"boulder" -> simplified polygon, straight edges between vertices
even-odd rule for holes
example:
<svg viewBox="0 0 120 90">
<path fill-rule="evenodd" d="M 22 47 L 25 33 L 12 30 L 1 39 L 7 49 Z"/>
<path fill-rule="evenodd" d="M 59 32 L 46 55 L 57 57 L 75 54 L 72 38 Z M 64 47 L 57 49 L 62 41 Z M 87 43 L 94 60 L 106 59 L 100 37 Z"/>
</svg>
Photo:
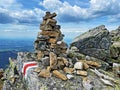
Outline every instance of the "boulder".
<svg viewBox="0 0 120 90">
<path fill-rule="evenodd" d="M 110 50 L 109 50 L 111 43 L 111 38 L 109 32 L 105 27 L 106 26 L 102 25 L 97 27 L 93 29 L 92 29 L 87 32 L 86 32 L 81 35 L 76 37 L 71 44 L 71 48 L 72 46 L 76 46 L 79 50 L 80 53 L 91 56 L 95 57 L 99 59 L 105 60 L 109 58 L 110 54 Z"/>
<path fill-rule="evenodd" d="M 120 64 L 120 25 L 116 30 L 112 30 L 110 33 L 110 34 L 112 38 L 112 44 L 110 48 L 110 54 L 112 62 L 119 62 Z"/>
</svg>

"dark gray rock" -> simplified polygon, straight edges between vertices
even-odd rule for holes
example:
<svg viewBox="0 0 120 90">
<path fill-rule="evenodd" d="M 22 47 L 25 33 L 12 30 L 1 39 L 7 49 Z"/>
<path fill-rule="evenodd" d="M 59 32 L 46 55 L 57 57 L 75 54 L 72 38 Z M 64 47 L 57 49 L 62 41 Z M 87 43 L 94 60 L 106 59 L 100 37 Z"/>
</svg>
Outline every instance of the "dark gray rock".
<svg viewBox="0 0 120 90">
<path fill-rule="evenodd" d="M 50 58 L 49 57 L 45 57 L 41 59 L 43 65 L 48 66 L 50 65 Z"/>
<path fill-rule="evenodd" d="M 120 62 L 120 26 L 115 30 L 111 31 L 110 34 L 112 38 L 112 44 L 110 48 L 110 54 L 112 62 Z"/>
<path fill-rule="evenodd" d="M 80 53 L 91 56 L 104 60 L 107 60 L 105 59 L 109 58 L 110 54 L 110 50 L 109 50 L 111 43 L 111 38 L 109 34 L 109 31 L 104 27 L 106 26 L 102 25 L 100 26 L 90 30 L 79 36 L 74 39 L 71 45 L 71 47 L 74 46 L 76 46 L 79 50 Z"/>
</svg>

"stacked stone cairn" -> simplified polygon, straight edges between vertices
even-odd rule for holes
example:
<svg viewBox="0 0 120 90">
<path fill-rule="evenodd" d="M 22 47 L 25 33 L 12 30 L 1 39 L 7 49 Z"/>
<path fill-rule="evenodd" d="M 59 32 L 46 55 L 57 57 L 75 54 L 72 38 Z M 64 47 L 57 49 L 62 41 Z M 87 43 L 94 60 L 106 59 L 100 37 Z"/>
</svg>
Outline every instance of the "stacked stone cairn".
<svg viewBox="0 0 120 90">
<path fill-rule="evenodd" d="M 61 28 L 60 25 L 56 25 L 57 23 L 58 22 L 54 19 L 53 19 L 56 15 L 56 13 L 50 14 L 50 12 L 46 12 L 46 14 L 44 18 L 43 16 L 43 20 L 41 24 L 40 23 L 40 28 L 41 32 L 38 33 L 38 36 L 36 41 L 35 42 L 35 48 L 37 51 L 41 51 L 44 55 L 47 55 L 51 52 L 53 52 L 57 54 L 58 55 L 60 55 L 62 53 L 66 53 L 67 47 L 67 45 L 63 40 L 64 35 L 61 33 L 60 28 Z"/>
<path fill-rule="evenodd" d="M 66 43 L 63 40 L 64 35 L 61 33 L 60 29 L 60 25 L 57 25 L 57 21 L 53 18 L 56 16 L 56 13 L 52 13 L 52 15 L 50 12 L 46 12 L 46 14 L 43 18 L 43 20 L 41 24 L 40 23 L 40 28 L 41 32 L 38 33 L 37 39 L 34 44 L 34 45 L 36 52 L 38 62 L 40 62 L 43 64 L 39 65 L 40 67 L 36 68 L 35 67 L 35 71 L 39 73 L 38 76 L 48 78 L 46 77 L 51 77 L 51 75 L 53 75 L 63 80 L 65 80 L 75 77 L 71 74 L 75 73 L 79 75 L 86 76 L 87 76 L 87 72 L 83 70 L 85 70 L 88 69 L 92 62 L 93 65 L 98 67 L 100 65 L 95 62 L 89 61 L 88 60 L 89 65 L 85 63 L 87 62 L 85 61 L 79 61 L 74 64 L 69 61 L 71 59 L 68 57 L 67 48 L 68 48 Z M 42 66 L 44 67 L 41 68 L 41 66 Z"/>
</svg>

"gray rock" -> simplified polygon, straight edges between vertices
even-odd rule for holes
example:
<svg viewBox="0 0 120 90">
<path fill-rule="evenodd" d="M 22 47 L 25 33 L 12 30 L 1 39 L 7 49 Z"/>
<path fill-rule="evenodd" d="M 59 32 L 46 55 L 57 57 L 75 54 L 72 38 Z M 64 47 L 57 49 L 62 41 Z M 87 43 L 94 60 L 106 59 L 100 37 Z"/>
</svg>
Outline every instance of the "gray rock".
<svg viewBox="0 0 120 90">
<path fill-rule="evenodd" d="M 49 57 L 45 57 L 41 59 L 43 65 L 48 66 L 50 65 L 50 58 Z"/>
<path fill-rule="evenodd" d="M 111 43 L 111 38 L 109 34 L 109 31 L 104 27 L 106 26 L 102 25 L 100 26 L 90 30 L 79 36 L 74 39 L 71 45 L 71 47 L 74 46 L 76 46 L 79 50 L 80 53 L 91 56 L 104 60 L 106 60 L 110 55 L 110 50 L 109 50 Z"/>
</svg>

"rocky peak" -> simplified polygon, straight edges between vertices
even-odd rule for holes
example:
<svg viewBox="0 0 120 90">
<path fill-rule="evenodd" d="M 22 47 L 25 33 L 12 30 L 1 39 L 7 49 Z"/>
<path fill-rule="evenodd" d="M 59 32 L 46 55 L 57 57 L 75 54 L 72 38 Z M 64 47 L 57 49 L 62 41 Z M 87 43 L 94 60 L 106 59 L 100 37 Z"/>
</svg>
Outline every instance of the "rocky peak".
<svg viewBox="0 0 120 90">
<path fill-rule="evenodd" d="M 67 44 L 63 41 L 63 36 L 64 36 L 60 30 L 61 25 L 57 25 L 57 21 L 53 18 L 58 14 L 54 13 L 46 12 L 46 14 L 43 18 L 43 20 L 41 24 L 40 25 L 40 32 L 38 32 L 37 38 L 34 43 L 35 51 L 36 52 L 19 52 L 17 58 L 18 59 L 15 59 L 9 58 L 10 62 L 9 66 L 5 71 L 3 79 L 4 81 L 3 90 L 80 90 L 84 89 L 89 90 L 94 89 L 98 89 L 100 90 L 109 88 L 113 90 L 114 86 L 118 87 L 118 85 L 116 85 L 117 80 L 113 78 L 108 76 L 104 70 L 100 71 L 105 66 L 109 66 L 105 62 L 98 59 L 97 58 L 101 58 L 102 57 L 103 58 L 109 54 L 108 50 L 110 43 L 108 30 L 105 29 L 105 26 L 101 26 L 89 31 L 85 33 L 80 37 L 78 38 L 78 42 L 75 43 L 76 46 L 71 46 L 71 50 L 67 48 Z M 84 53 L 88 55 L 94 55 L 96 58 L 92 57 L 83 55 L 82 53 Z M 118 71 L 118 67 L 115 66 L 120 66 L 115 64 L 114 71 Z M 80 54 L 79 51 L 81 52 Z"/>
<path fill-rule="evenodd" d="M 84 54 L 87 55 L 95 57 L 100 59 L 105 60 L 106 58 L 109 54 L 109 49 L 111 44 L 111 40 L 110 37 L 109 32 L 105 27 L 105 25 L 100 25 L 102 26 L 99 26 L 90 30 L 89 31 L 82 34 L 76 37 L 73 41 L 71 45 L 72 46 L 76 46 L 79 50 L 79 52 Z"/>
</svg>

